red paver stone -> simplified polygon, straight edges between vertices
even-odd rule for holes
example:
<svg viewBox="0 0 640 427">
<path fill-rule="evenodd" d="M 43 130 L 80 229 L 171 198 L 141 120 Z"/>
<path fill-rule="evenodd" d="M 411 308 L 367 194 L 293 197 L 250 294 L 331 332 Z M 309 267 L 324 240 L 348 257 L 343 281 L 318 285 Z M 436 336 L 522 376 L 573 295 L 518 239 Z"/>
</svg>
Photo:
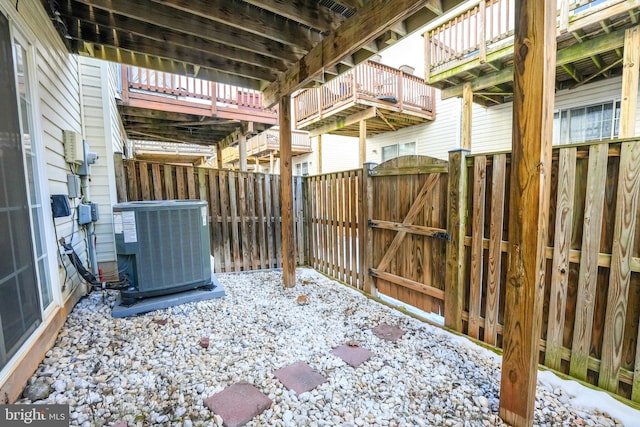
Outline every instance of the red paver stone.
<svg viewBox="0 0 640 427">
<path fill-rule="evenodd" d="M 223 419 L 225 427 L 238 427 L 242 426 L 271 406 L 272 402 L 268 397 L 252 385 L 246 382 L 242 382 L 230 386 L 218 393 L 211 396 L 204 400 L 204 405 L 217 414 Z"/>
<path fill-rule="evenodd" d="M 274 374 L 288 389 L 293 390 L 298 394 L 300 394 L 312 390 L 319 385 L 325 382 L 326 378 L 313 370 L 309 365 L 302 361 L 298 361 L 288 366 L 279 369 L 274 372 Z"/>
<path fill-rule="evenodd" d="M 341 346 L 332 350 L 333 354 L 340 358 L 348 364 L 354 367 L 357 367 L 373 356 L 372 352 L 364 348 L 357 346 Z"/>
<path fill-rule="evenodd" d="M 385 324 L 381 324 L 372 329 L 372 331 L 378 338 L 393 342 L 394 342 L 401 338 L 405 333 L 405 331 L 401 329 L 391 325 Z"/>
</svg>

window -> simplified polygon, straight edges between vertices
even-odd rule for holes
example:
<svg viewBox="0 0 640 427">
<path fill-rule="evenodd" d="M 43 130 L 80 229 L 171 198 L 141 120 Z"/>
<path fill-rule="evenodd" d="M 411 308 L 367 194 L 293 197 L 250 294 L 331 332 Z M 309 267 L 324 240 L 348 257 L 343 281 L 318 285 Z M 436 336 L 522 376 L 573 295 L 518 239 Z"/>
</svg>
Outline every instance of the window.
<svg viewBox="0 0 640 427">
<path fill-rule="evenodd" d="M 619 130 L 620 101 L 609 101 L 609 102 L 574 108 L 557 111 L 554 115 L 554 144 L 566 144 L 617 138 Z"/>
<path fill-rule="evenodd" d="M 408 143 L 395 144 L 382 147 L 382 162 L 401 156 L 410 155 L 416 155 L 416 142 L 410 142 Z"/>
<path fill-rule="evenodd" d="M 34 234 L 35 252 L 43 308 L 47 308 L 52 301 L 51 285 L 48 272 L 48 261 L 44 229 L 44 216 L 42 198 L 40 190 L 40 179 L 39 172 L 42 168 L 38 167 L 39 159 L 34 144 L 32 100 L 29 76 L 29 65 L 27 59 L 27 51 L 24 46 L 26 42 L 15 39 L 13 46 L 20 107 L 20 117 L 23 147 L 23 154 L 25 158 L 27 181 L 29 189 L 29 204 L 31 215 L 32 226 Z"/>
<path fill-rule="evenodd" d="M 301 176 L 308 176 L 309 174 L 309 170 L 311 163 L 312 162 L 304 162 L 296 164 L 296 175 Z"/>
</svg>

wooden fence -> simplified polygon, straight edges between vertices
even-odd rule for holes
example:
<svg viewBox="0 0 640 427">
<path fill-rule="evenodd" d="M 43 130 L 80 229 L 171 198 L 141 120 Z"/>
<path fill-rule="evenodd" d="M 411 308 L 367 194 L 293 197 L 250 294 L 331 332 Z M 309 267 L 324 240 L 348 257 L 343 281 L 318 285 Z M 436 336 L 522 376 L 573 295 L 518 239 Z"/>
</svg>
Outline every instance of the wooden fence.
<svg viewBox="0 0 640 427">
<path fill-rule="evenodd" d="M 395 159 L 376 167 L 294 179 L 294 210 L 298 263 L 306 263 L 333 278 L 370 293 L 387 295 L 428 312 L 444 314 L 446 324 L 473 338 L 500 348 L 502 344 L 505 287 L 508 258 L 510 153 L 466 155 L 464 151 L 452 152 L 448 162 L 415 156 Z M 638 138 L 553 147 L 545 297 L 541 339 L 540 363 L 640 403 L 640 327 L 640 210 L 638 206 L 640 159 L 626 159 L 637 155 Z M 281 266 L 279 176 L 132 162 L 126 162 L 130 200 L 198 198 L 209 200 L 213 248 L 217 271 L 236 271 Z"/>
<path fill-rule="evenodd" d="M 277 175 L 199 168 L 128 160 L 124 162 L 128 200 L 199 199 L 208 201 L 210 220 L 211 247 L 216 272 L 231 272 L 282 267 L 281 244 L 280 179 Z M 294 218 L 297 260 L 298 264 L 305 264 L 305 232 L 303 220 L 303 193 L 302 178 L 294 176 Z"/>
<path fill-rule="evenodd" d="M 553 156 L 548 242 L 546 252 L 546 280 L 540 360 L 545 365 L 640 403 L 640 354 L 638 347 L 640 304 L 640 209 L 631 201 L 637 199 L 639 164 L 632 170 L 620 170 L 621 157 L 633 155 L 630 151 L 621 150 L 621 141 L 607 141 L 554 147 Z M 508 203 L 510 168 L 510 153 L 467 156 L 466 160 L 468 197 L 466 201 L 469 214 L 465 230 L 464 247 L 464 308 L 460 313 L 463 323 L 463 333 L 492 345 L 502 346 L 505 286 L 508 257 Z M 623 215 L 617 226 L 616 215 Z"/>
</svg>

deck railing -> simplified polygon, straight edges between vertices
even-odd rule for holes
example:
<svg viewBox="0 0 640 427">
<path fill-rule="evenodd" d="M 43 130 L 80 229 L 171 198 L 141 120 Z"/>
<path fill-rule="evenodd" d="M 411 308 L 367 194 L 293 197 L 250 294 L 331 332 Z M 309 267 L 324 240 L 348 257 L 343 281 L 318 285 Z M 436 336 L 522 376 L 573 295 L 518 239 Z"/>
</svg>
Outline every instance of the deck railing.
<svg viewBox="0 0 640 427">
<path fill-rule="evenodd" d="M 238 147 L 227 147 L 222 150 L 222 162 L 223 164 L 230 163 L 239 160 L 239 154 Z"/>
<path fill-rule="evenodd" d="M 190 100 L 203 100 L 211 103 L 213 99 L 218 104 L 263 110 L 261 92 L 253 89 L 244 88 L 232 85 L 208 81 L 196 78 L 152 70 L 139 67 L 129 66 L 124 67 L 125 83 L 128 89 L 132 89 L 151 92 L 183 98 Z"/>
<path fill-rule="evenodd" d="M 280 149 L 279 136 L 279 128 L 272 128 L 250 138 L 247 142 L 247 155 L 251 156 L 266 152 L 271 150 L 276 151 Z M 307 132 L 297 131 L 292 131 L 292 139 L 291 143 L 293 152 L 311 152 L 311 142 Z"/>
<path fill-rule="evenodd" d="M 297 123 L 321 114 L 326 114 L 349 102 L 353 102 L 362 99 L 392 103 L 401 108 L 405 107 L 427 113 L 433 113 L 433 89 L 425 84 L 421 77 L 414 76 L 398 69 L 371 61 L 367 61 L 340 75 L 318 88 L 307 89 L 294 96 L 294 108 Z"/>
<path fill-rule="evenodd" d="M 487 52 L 511 45 L 514 32 L 514 16 L 515 0 L 478 0 L 470 4 L 467 10 L 427 31 L 425 35 L 426 48 L 425 53 L 425 67 L 427 80 L 436 73 L 446 70 L 467 59 L 479 57 L 481 62 L 485 61 Z M 605 8 L 611 3 L 618 3 L 620 0 L 558 0 L 558 27 L 565 30 L 569 24 L 570 17 L 580 14 L 592 13 Z"/>
<path fill-rule="evenodd" d="M 171 153 L 187 155 L 200 154 L 204 156 L 211 156 L 215 155 L 215 151 L 212 147 L 195 144 L 178 143 L 151 141 L 133 140 L 133 148 L 134 152 L 138 153 L 142 152 L 147 153 Z"/>
</svg>

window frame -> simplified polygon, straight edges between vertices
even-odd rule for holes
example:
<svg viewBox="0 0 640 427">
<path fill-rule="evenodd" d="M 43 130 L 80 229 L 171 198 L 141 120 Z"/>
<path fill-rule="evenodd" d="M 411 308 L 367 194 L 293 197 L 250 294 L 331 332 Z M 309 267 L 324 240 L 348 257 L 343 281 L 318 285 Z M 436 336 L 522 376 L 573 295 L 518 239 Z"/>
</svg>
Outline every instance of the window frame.
<svg viewBox="0 0 640 427">
<path fill-rule="evenodd" d="M 617 139 L 619 134 L 619 113 L 621 98 L 617 97 L 584 104 L 579 104 L 557 109 L 554 110 L 553 131 L 553 139 L 552 144 L 555 146 L 577 144 L 594 141 L 600 141 L 612 139 Z M 611 124 L 611 128 L 610 135 L 606 136 L 602 135 L 604 121 L 601 117 L 600 124 L 600 137 L 593 139 L 584 139 L 573 141 L 571 139 L 571 122 L 572 112 L 576 112 L 579 110 L 589 111 L 587 110 L 594 107 L 601 107 L 602 112 L 606 106 L 612 107 Z M 563 127 L 563 118 L 565 118 L 565 124 Z M 564 140 L 561 139 L 564 133 Z M 565 132 L 562 131 L 566 128 Z"/>
</svg>

